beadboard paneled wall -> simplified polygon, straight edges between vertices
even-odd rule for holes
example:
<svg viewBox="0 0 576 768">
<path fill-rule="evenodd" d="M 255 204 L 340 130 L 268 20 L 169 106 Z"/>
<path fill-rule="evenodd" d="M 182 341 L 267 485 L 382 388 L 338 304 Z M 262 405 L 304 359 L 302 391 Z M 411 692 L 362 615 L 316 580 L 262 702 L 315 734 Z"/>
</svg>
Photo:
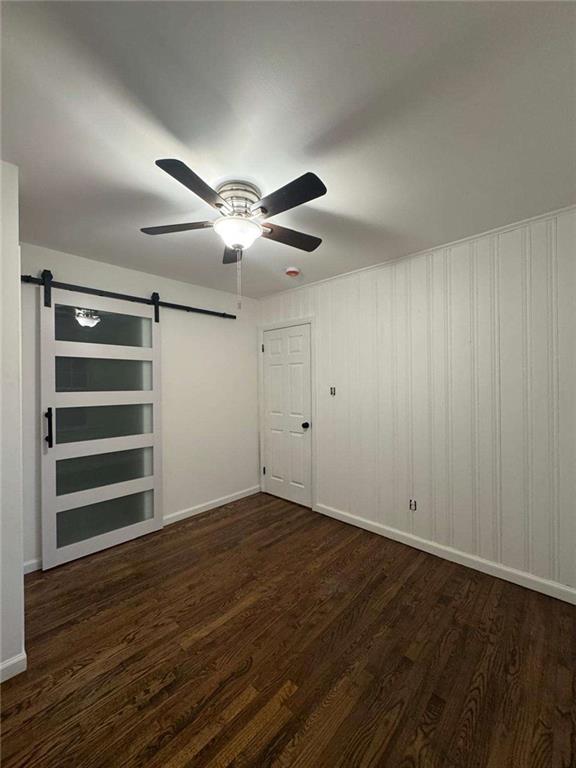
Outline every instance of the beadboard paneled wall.
<svg viewBox="0 0 576 768">
<path fill-rule="evenodd" d="M 311 316 L 315 317 L 316 455 L 316 509 L 464 563 L 576 602 L 576 374 L 575 307 L 576 281 L 576 209 L 519 224 L 403 260 L 262 299 L 262 324 Z M 417 511 L 409 511 L 409 498 L 417 499 Z M 330 397 L 329 387 L 336 386 L 336 397 Z"/>
</svg>

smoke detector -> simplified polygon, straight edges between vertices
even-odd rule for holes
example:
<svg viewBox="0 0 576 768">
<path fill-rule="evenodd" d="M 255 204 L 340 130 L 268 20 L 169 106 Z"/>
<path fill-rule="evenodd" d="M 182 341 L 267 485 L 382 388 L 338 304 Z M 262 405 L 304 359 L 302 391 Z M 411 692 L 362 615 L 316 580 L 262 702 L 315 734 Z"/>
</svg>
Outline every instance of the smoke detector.
<svg viewBox="0 0 576 768">
<path fill-rule="evenodd" d="M 285 273 L 287 276 L 294 278 L 298 277 L 300 274 L 300 269 L 294 266 L 291 266 L 286 268 Z"/>
</svg>

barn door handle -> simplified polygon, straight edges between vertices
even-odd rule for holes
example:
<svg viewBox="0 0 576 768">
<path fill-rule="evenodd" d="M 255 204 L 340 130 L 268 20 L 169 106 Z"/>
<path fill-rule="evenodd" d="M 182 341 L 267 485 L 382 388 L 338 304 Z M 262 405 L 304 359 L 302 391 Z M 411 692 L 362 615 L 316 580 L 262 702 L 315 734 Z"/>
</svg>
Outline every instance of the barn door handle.
<svg viewBox="0 0 576 768">
<path fill-rule="evenodd" d="M 52 407 L 48 407 L 46 412 L 44 414 L 47 420 L 47 435 L 45 436 L 45 440 L 47 443 L 49 448 L 53 448 L 53 411 Z"/>
<path fill-rule="evenodd" d="M 301 424 L 301 427 L 306 430 L 307 429 L 310 427 L 310 423 L 306 421 Z"/>
</svg>

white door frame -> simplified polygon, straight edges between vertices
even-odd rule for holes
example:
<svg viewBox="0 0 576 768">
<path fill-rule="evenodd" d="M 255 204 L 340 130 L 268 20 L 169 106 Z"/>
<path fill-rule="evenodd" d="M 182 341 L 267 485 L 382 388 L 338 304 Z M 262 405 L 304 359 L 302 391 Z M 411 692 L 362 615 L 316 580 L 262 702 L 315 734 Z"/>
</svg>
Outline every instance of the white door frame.
<svg viewBox="0 0 576 768">
<path fill-rule="evenodd" d="M 263 488 L 263 475 L 264 457 L 263 452 L 265 428 L 265 418 L 264 399 L 265 395 L 264 380 L 264 356 L 262 350 L 265 332 L 309 324 L 311 342 L 310 347 L 311 427 L 312 431 L 311 440 L 311 509 L 316 510 L 317 495 L 316 490 L 317 418 L 317 393 L 315 372 L 316 368 L 316 343 L 315 320 L 313 316 L 308 316 L 299 319 L 280 321 L 269 323 L 259 326 L 258 333 L 258 383 L 259 403 L 258 407 L 259 415 L 259 461 L 260 487 Z"/>
<path fill-rule="evenodd" d="M 154 323 L 153 306 L 53 288 L 51 306 L 45 307 L 40 293 L 41 323 L 41 342 L 40 346 L 41 366 L 41 476 L 42 566 L 44 570 L 163 528 L 162 485 L 162 456 L 160 338 L 159 324 Z M 150 360 L 153 365 L 153 391 L 78 392 L 56 393 L 54 361 L 58 354 L 75 357 L 105 357 L 111 359 L 129 359 Z M 80 491 L 60 497 L 56 496 L 55 462 L 60 459 L 111 452 L 149 446 L 153 448 L 153 474 L 142 478 Z M 56 514 L 61 511 L 146 490 L 154 490 L 154 514 L 152 518 L 72 544 L 56 548 Z M 153 433 L 58 444 L 56 440 L 57 421 L 56 408 L 62 407 L 134 404 L 151 403 L 153 407 Z M 152 347 L 129 347 L 117 345 L 59 341 L 55 339 L 55 304 L 107 311 L 151 319 Z M 46 442 L 46 411 L 50 406 L 53 410 L 54 445 L 49 449 Z"/>
</svg>

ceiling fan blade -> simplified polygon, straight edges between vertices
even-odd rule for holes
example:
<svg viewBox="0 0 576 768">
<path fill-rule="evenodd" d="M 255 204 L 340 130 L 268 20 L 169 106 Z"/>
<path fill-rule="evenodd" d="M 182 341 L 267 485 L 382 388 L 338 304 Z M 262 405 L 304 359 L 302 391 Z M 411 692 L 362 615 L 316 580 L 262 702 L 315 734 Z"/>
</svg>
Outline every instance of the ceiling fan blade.
<svg viewBox="0 0 576 768">
<path fill-rule="evenodd" d="M 264 218 L 270 217 L 315 199 L 325 194 L 327 190 L 324 184 L 314 173 L 308 172 L 286 185 L 266 196 L 252 206 L 253 212 L 262 208 Z"/>
<path fill-rule="evenodd" d="M 160 159 L 156 161 L 156 165 L 166 172 L 214 208 L 218 209 L 227 207 L 224 199 L 185 164 L 181 161 L 176 159 Z"/>
<path fill-rule="evenodd" d="M 152 227 L 141 228 L 141 232 L 150 235 L 156 235 L 200 229 L 207 228 L 212 226 L 212 222 L 208 221 L 203 221 L 201 222 L 195 222 L 178 224 Z"/>
<path fill-rule="evenodd" d="M 263 228 L 264 230 L 262 236 L 269 239 L 309 252 L 313 251 L 323 242 L 320 238 L 297 231 L 274 224 L 266 223 Z"/>
<path fill-rule="evenodd" d="M 236 250 L 226 247 L 224 251 L 223 259 L 223 263 L 226 264 L 232 263 L 236 263 L 242 259 L 243 254 L 242 250 Z"/>
</svg>

